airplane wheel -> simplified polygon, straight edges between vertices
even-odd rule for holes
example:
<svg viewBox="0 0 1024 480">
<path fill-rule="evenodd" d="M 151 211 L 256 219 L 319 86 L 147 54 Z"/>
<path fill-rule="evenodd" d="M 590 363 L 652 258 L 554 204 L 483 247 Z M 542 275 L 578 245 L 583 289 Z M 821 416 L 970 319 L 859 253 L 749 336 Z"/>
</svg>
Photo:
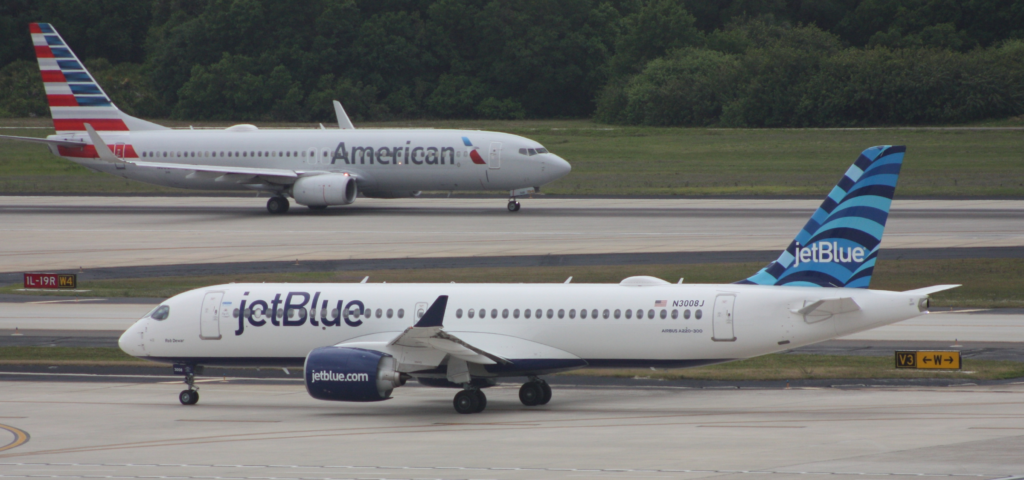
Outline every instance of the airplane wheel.
<svg viewBox="0 0 1024 480">
<path fill-rule="evenodd" d="M 267 203 L 267 208 L 270 213 L 275 214 L 282 214 L 287 212 L 289 208 L 289 203 L 287 199 L 283 197 L 271 197 Z"/>
<path fill-rule="evenodd" d="M 518 202 L 513 200 L 510 200 L 507 206 L 508 210 L 511 212 L 516 212 L 520 210 L 521 206 L 522 205 Z"/>
<path fill-rule="evenodd" d="M 453 401 L 453 404 L 456 411 L 461 414 L 467 414 L 476 413 L 480 407 L 480 401 L 475 392 L 468 390 L 463 390 L 456 394 Z"/>
<path fill-rule="evenodd" d="M 518 212 L 520 210 L 521 206 L 522 205 L 518 202 L 516 202 L 515 205 L 515 209 L 514 211 Z"/>
<path fill-rule="evenodd" d="M 535 406 L 541 404 L 543 397 L 543 390 L 539 383 L 531 381 L 524 384 L 519 391 L 519 398 L 523 405 L 528 406 Z"/>
<path fill-rule="evenodd" d="M 551 388 L 546 381 L 542 380 L 540 382 L 540 386 L 542 390 L 543 394 L 541 401 L 540 400 L 539 405 L 544 405 L 548 404 L 552 397 L 552 392 Z"/>
<path fill-rule="evenodd" d="M 179 400 L 181 404 L 186 405 L 195 405 L 199 399 L 199 395 L 197 391 L 193 390 L 182 390 L 179 395 Z"/>
<path fill-rule="evenodd" d="M 486 408 L 487 404 L 487 400 L 486 396 L 482 390 L 475 390 L 478 402 L 478 406 L 476 412 L 476 413 L 480 413 Z"/>
</svg>

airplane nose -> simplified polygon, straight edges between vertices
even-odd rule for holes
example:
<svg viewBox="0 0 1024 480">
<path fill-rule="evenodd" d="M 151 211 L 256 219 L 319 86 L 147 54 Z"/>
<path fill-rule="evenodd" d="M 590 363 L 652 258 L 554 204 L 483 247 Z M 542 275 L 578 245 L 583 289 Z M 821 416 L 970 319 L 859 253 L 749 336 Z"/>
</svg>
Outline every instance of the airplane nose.
<svg viewBox="0 0 1024 480">
<path fill-rule="evenodd" d="M 127 354 L 134 356 L 138 356 L 137 345 L 140 339 L 137 332 L 138 326 L 138 322 L 127 329 L 120 337 L 118 342 L 119 348 Z"/>
<path fill-rule="evenodd" d="M 552 159 L 548 160 L 548 169 L 550 173 L 552 181 L 562 178 L 571 172 L 571 165 L 566 161 L 560 157 L 552 155 Z"/>
</svg>

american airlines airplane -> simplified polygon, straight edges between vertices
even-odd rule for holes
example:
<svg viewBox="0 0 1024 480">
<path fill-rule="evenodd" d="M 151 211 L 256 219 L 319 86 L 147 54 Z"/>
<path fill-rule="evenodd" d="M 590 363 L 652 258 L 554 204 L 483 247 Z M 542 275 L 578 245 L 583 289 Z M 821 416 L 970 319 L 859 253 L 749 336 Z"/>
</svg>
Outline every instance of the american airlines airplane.
<svg viewBox="0 0 1024 480">
<path fill-rule="evenodd" d="M 511 134 L 479 131 L 416 129 L 355 129 L 338 101 L 334 102 L 340 129 L 305 129 L 263 130 L 248 124 L 213 130 L 171 129 L 127 115 L 117 108 L 50 24 L 32 23 L 30 29 L 56 132 L 46 138 L 0 136 L 2 138 L 47 144 L 52 153 L 97 171 L 157 185 L 190 189 L 262 191 L 271 195 L 266 208 L 272 213 L 285 213 L 289 207 L 288 196 L 313 210 L 353 203 L 359 191 L 368 197 L 389 198 L 414 196 L 423 190 L 456 191 L 509 191 L 508 211 L 521 209 L 516 197 L 537 191 L 541 186 L 563 177 L 571 171 L 570 164 L 534 141 Z"/>
<path fill-rule="evenodd" d="M 894 145 L 866 149 L 779 258 L 752 276 L 732 284 L 672 284 L 653 277 L 629 277 L 616 284 L 229 284 L 196 289 L 168 299 L 126 331 L 119 340 L 120 349 L 136 357 L 173 364 L 176 373 L 184 375 L 188 388 L 179 394 L 180 403 L 190 405 L 199 401 L 193 378 L 203 365 L 234 366 L 302 367 L 308 394 L 322 400 L 365 402 L 386 400 L 411 378 L 427 386 L 460 388 L 452 403 L 459 413 L 480 413 L 488 403 L 483 390 L 502 377 L 528 377 L 518 396 L 526 406 L 547 404 L 552 390 L 540 376 L 586 367 L 681 368 L 714 364 L 778 352 L 898 322 L 927 313 L 930 294 L 958 286 L 942 285 L 901 292 L 868 290 L 905 149 Z"/>
</svg>

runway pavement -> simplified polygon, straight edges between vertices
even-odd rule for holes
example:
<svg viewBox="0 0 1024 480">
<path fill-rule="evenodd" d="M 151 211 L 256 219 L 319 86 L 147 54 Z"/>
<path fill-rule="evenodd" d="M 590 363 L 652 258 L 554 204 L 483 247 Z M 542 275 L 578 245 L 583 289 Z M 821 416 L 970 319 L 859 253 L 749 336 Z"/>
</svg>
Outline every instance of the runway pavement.
<svg viewBox="0 0 1024 480">
<path fill-rule="evenodd" d="M 673 252 L 770 252 L 783 250 L 821 202 L 817 200 L 701 199 L 524 199 L 522 212 L 507 213 L 502 199 L 361 199 L 354 205 L 314 213 L 300 206 L 284 216 L 270 216 L 264 209 L 265 198 L 205 197 L 10 197 L 0 207 L 0 272 L 16 272 L 163 265 L 336 260 L 602 254 L 639 254 Z M 945 249 L 971 247 L 1024 247 L 1024 200 L 896 200 L 883 242 L 883 249 Z"/>
<path fill-rule="evenodd" d="M 867 479 L 933 478 L 1012 479 L 1024 474 L 1024 413 L 1020 408 L 1024 385 L 876 388 L 717 389 L 556 387 L 550 405 L 528 408 L 519 404 L 516 385 L 488 389 L 488 409 L 479 415 L 457 415 L 451 407 L 452 390 L 409 387 L 397 390 L 392 401 L 368 404 L 316 402 L 296 382 L 254 385 L 214 379 L 201 385 L 201 403 L 188 407 L 176 403 L 180 383 L 131 383 L 0 382 L 0 475 L 4 478 L 44 478 L 419 479 L 575 479 L 579 478 L 766 479 L 862 478 Z"/>
</svg>

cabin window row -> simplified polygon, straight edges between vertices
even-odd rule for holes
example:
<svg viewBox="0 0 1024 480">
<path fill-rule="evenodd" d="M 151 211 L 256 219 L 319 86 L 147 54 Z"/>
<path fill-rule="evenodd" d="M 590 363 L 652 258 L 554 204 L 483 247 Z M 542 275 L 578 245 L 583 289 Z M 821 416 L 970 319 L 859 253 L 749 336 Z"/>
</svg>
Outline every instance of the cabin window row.
<svg viewBox="0 0 1024 480">
<path fill-rule="evenodd" d="M 551 319 L 556 317 L 563 320 L 567 315 L 569 319 L 577 318 L 577 309 L 557 309 L 536 309 L 514 310 L 504 309 L 500 310 L 492 308 L 488 311 L 485 307 L 477 310 L 469 309 L 464 312 L 468 318 L 487 318 L 489 313 L 490 318 L 498 318 L 500 313 L 501 318 L 506 319 L 511 315 L 515 319 L 522 317 L 528 319 L 533 318 L 540 319 L 545 317 Z M 578 313 L 580 319 L 594 318 L 633 319 L 634 311 L 630 309 L 623 310 L 619 309 L 612 310 L 608 309 L 601 310 L 597 309 L 580 309 Z M 670 317 L 674 320 L 680 318 L 680 312 L 677 308 L 672 310 L 636 309 L 635 313 L 636 319 L 666 319 Z M 703 314 L 701 308 L 692 312 L 692 317 L 698 320 L 702 318 Z M 683 319 L 689 320 L 691 316 L 691 309 L 684 309 L 681 314 Z M 456 318 L 462 318 L 464 313 L 460 307 L 455 314 Z"/>
<path fill-rule="evenodd" d="M 365 308 L 361 313 L 358 308 L 354 306 L 343 312 L 346 318 L 363 318 L 367 319 L 375 317 L 378 318 L 404 318 L 405 313 L 404 309 L 378 309 Z M 276 318 L 300 319 L 305 317 L 308 313 L 306 308 L 302 307 L 288 308 L 288 314 L 285 318 L 285 308 L 278 308 Z M 269 319 L 273 311 L 271 310 L 262 311 L 259 309 L 246 308 L 245 313 L 247 317 L 251 316 L 258 319 Z M 323 308 L 319 313 L 321 318 L 337 318 L 340 311 L 336 308 L 330 310 Z M 239 308 L 233 309 L 233 318 L 238 318 L 239 312 Z"/>
<path fill-rule="evenodd" d="M 190 151 L 154 152 L 146 151 L 142 153 L 142 158 L 172 158 L 221 157 L 307 157 L 307 152 L 291 151 L 222 151 L 218 152 L 202 151 Z M 315 157 L 315 151 L 308 156 Z M 325 151 L 323 156 L 327 157 L 327 151 Z"/>
</svg>

